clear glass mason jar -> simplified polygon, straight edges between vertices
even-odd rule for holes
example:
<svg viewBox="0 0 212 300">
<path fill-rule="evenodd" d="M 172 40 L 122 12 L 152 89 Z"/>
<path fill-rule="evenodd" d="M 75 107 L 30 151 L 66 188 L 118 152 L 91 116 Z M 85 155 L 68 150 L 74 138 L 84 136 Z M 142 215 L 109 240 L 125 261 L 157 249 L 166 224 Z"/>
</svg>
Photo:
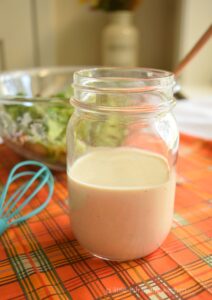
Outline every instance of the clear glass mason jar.
<svg viewBox="0 0 212 300">
<path fill-rule="evenodd" d="M 74 72 L 74 97 L 70 100 L 75 109 L 67 129 L 67 166 L 70 215 L 73 232 L 80 243 L 95 256 L 116 261 L 124 261 L 145 256 L 157 249 L 166 238 L 171 228 L 173 214 L 175 190 L 175 165 L 177 157 L 179 137 L 176 123 L 171 111 L 174 101 L 173 94 L 174 78 L 173 74 L 165 71 L 151 69 L 111 68 L 95 68 Z"/>
</svg>

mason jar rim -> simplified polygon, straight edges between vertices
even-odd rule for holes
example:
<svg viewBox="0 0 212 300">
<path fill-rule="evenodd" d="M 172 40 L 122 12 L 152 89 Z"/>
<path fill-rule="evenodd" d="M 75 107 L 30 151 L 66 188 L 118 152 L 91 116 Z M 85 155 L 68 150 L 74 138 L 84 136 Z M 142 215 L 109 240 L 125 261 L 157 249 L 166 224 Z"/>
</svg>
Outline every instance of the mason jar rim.
<svg viewBox="0 0 212 300">
<path fill-rule="evenodd" d="M 84 69 L 74 72 L 74 79 L 73 86 L 77 88 L 90 89 L 101 91 L 110 91 L 115 92 L 116 90 L 119 92 L 123 91 L 123 92 L 127 91 L 128 93 L 133 92 L 142 92 L 148 90 L 153 90 L 161 88 L 166 88 L 173 87 L 175 83 L 174 74 L 171 72 L 164 70 L 148 68 L 142 68 L 120 67 L 96 67 L 94 68 L 90 68 Z M 113 84 L 117 79 L 120 86 Z M 103 84 L 106 83 L 107 85 Z"/>
<path fill-rule="evenodd" d="M 79 70 L 74 73 L 73 88 L 74 86 L 74 96 L 71 100 L 71 102 L 74 106 L 81 107 L 82 109 L 108 112 L 112 110 L 119 112 L 149 112 L 153 110 L 147 105 L 140 105 L 136 107 L 126 106 L 120 106 L 100 105 L 96 103 L 90 103 L 83 100 L 80 96 L 87 93 L 96 95 L 101 94 L 120 94 L 118 95 L 126 94 L 130 95 L 158 91 L 165 94 L 168 90 L 170 96 L 172 93 L 175 82 L 174 78 L 174 74 L 168 71 L 156 69 L 146 68 L 115 67 L 114 67 L 94 67 L 96 68 L 91 68 Z M 167 97 L 167 101 L 159 104 L 159 103 L 154 107 L 154 111 L 169 109 L 175 101 L 174 101 L 173 97 Z"/>
</svg>

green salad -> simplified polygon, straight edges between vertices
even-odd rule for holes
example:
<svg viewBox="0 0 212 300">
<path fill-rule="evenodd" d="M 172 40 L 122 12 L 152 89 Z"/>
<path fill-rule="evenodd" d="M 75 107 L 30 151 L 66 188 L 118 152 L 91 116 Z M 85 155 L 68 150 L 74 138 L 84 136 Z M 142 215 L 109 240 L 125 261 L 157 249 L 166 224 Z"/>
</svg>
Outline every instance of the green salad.
<svg viewBox="0 0 212 300">
<path fill-rule="evenodd" d="M 34 100 L 33 105 L 23 104 L 10 104 L 0 105 L 0 135 L 7 141 L 15 143 L 18 148 L 18 144 L 27 151 L 32 153 L 33 152 L 37 158 L 44 158 L 52 164 L 58 163 L 65 165 L 66 161 L 66 128 L 69 120 L 74 110 L 74 108 L 70 105 L 69 100 L 72 95 L 72 88 L 69 87 L 60 93 L 52 96 L 52 101 L 46 101 L 46 103 L 37 103 Z M 90 122 L 85 119 L 81 119 L 76 125 L 76 139 L 80 146 L 81 147 L 86 145 L 97 146 L 115 146 L 120 144 L 123 138 L 124 131 L 118 117 L 109 116 L 102 122 L 94 121 Z M 25 96 L 22 94 L 18 94 L 16 98 Z"/>
</svg>

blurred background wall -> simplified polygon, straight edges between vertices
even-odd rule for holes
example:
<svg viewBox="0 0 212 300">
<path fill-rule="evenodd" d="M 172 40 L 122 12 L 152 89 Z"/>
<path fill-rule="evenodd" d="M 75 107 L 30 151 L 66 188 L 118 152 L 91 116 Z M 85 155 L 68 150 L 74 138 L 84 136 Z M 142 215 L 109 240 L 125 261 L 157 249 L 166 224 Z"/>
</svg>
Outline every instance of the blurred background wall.
<svg viewBox="0 0 212 300">
<path fill-rule="evenodd" d="M 175 27 L 176 44 L 175 54 L 173 62 L 175 63 L 185 56 L 195 43 L 212 23 L 212 0 L 181 0 L 178 4 L 178 10 Z M 200 92 L 198 90 L 200 86 L 200 91 L 201 95 L 204 92 L 208 93 L 212 91 L 212 38 L 207 44 L 188 66 L 183 73 L 181 77 L 181 80 L 190 93 L 190 85 L 192 88 L 191 94 Z"/>
<path fill-rule="evenodd" d="M 101 51 L 100 47 L 101 35 L 102 30 L 107 20 L 107 14 L 99 11 L 90 11 L 87 6 L 79 5 L 79 1 L 71 0 L 56 0 L 57 12 L 57 19 L 59 31 L 57 35 L 58 59 L 59 64 L 101 64 Z M 173 32 L 177 1 L 163 0 L 145 0 L 138 8 L 135 13 L 135 22 L 140 32 L 140 47 L 139 51 L 140 62 L 140 66 L 151 66 L 157 68 L 171 68 L 172 62 L 173 38 Z"/>
<path fill-rule="evenodd" d="M 92 11 L 85 5 L 81 5 L 79 0 L 0 0 L 0 70 L 26 68 L 38 66 L 61 65 L 101 65 L 101 32 L 107 21 L 107 14 L 100 11 Z M 135 13 L 135 22 L 140 32 L 139 66 L 144 66 L 172 70 L 176 64 L 190 49 L 196 41 L 207 28 L 212 21 L 212 0 L 144 0 Z M 212 45 L 211 41 L 189 67 L 182 77 L 185 84 L 195 85 L 199 84 L 210 85 L 212 81 L 212 56 Z"/>
</svg>

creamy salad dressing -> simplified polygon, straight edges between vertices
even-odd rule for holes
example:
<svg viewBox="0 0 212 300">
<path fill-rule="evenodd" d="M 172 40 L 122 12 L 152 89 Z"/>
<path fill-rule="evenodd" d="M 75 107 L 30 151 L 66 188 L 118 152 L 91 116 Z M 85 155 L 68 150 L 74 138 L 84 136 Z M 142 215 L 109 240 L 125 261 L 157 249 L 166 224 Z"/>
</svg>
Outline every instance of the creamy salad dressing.
<svg viewBox="0 0 212 300">
<path fill-rule="evenodd" d="M 68 171 L 68 181 L 70 196 L 70 208 L 72 227 L 76 237 L 83 246 L 94 254 L 100 257 L 113 260 L 129 260 L 144 256 L 152 252 L 158 248 L 166 237 L 170 229 L 172 222 L 175 188 L 175 173 L 170 171 L 167 161 L 161 156 L 152 152 L 125 147 L 115 149 L 109 148 L 103 148 L 89 153 L 75 161 Z"/>
</svg>

